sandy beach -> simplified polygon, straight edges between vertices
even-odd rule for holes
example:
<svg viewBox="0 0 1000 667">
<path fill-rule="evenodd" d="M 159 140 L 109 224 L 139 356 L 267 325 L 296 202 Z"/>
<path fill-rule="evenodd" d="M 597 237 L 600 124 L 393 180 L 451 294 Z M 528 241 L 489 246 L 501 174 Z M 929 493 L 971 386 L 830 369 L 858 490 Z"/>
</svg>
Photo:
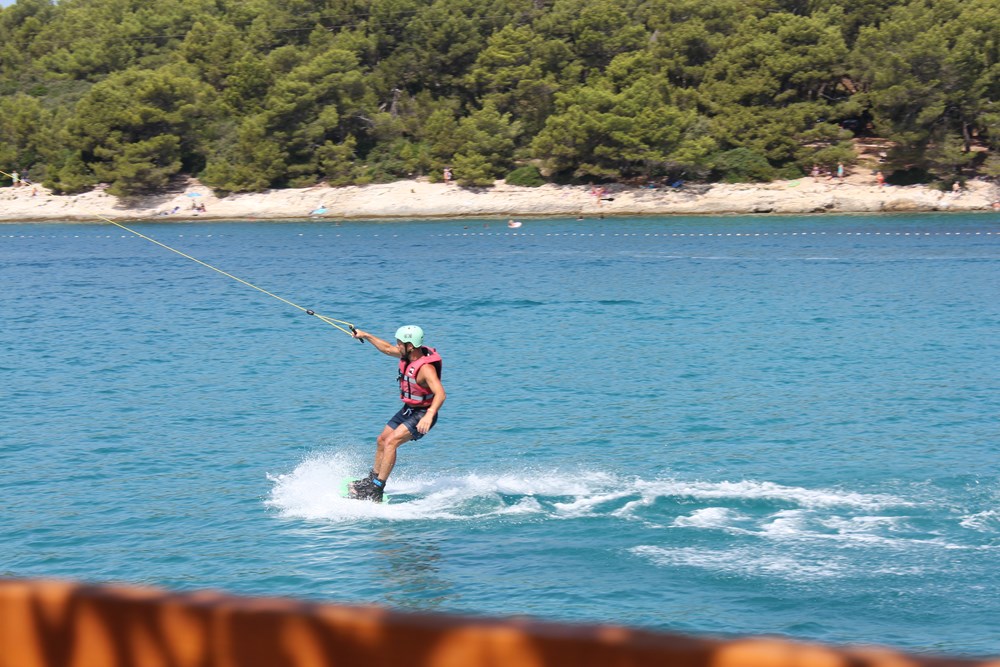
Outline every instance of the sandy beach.
<svg viewBox="0 0 1000 667">
<path fill-rule="evenodd" d="M 336 188 L 321 186 L 218 197 L 193 178 L 172 193 L 126 202 L 106 193 L 101 187 L 79 195 L 54 195 L 43 187 L 31 185 L 0 189 L 0 222 L 85 221 L 104 217 L 116 220 L 271 219 L 371 219 L 466 217 L 521 218 L 556 216 L 582 217 L 691 214 L 766 214 L 852 213 L 993 210 L 1000 199 L 1000 187 L 984 181 L 971 180 L 963 190 L 955 193 L 922 186 L 878 186 L 870 175 L 855 174 L 841 180 L 809 177 L 766 184 L 695 184 L 677 188 L 608 187 L 603 194 L 585 186 L 518 187 L 500 181 L 492 188 L 472 189 L 421 180 Z"/>
</svg>

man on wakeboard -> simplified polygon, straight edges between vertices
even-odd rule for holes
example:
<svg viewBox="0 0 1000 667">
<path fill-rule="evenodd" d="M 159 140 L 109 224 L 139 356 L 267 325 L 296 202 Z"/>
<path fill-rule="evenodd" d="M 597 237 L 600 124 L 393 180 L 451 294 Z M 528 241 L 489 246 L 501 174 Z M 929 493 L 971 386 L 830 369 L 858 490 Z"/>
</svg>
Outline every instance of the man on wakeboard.
<svg viewBox="0 0 1000 667">
<path fill-rule="evenodd" d="M 369 342 L 382 353 L 400 359 L 398 379 L 403 406 L 388 422 L 378 437 L 374 464 L 367 477 L 350 483 L 349 491 L 350 497 L 382 502 L 386 482 L 396 462 L 396 449 L 409 440 L 418 440 L 431 430 L 438 418 L 438 412 L 446 397 L 445 391 L 441 381 L 442 359 L 435 349 L 423 346 L 424 333 L 420 327 L 412 325 L 399 327 L 395 335 L 396 341 L 395 345 L 366 332 L 354 329 L 353 337 Z"/>
</svg>

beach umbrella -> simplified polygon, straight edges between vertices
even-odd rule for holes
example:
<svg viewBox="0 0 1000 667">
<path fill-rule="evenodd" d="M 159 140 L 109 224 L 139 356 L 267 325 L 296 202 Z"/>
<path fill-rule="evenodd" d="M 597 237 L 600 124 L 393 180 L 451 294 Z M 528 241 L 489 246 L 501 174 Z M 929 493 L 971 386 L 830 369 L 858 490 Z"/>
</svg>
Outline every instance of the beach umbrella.
<svg viewBox="0 0 1000 667">
<path fill-rule="evenodd" d="M 328 209 L 324 207 L 319 207 L 321 208 L 314 209 L 311 213 L 311 215 L 320 215 L 327 212 Z"/>
<path fill-rule="evenodd" d="M 195 192 L 194 192 L 187 193 L 186 197 L 198 197 L 202 196 L 201 193 Z"/>
</svg>

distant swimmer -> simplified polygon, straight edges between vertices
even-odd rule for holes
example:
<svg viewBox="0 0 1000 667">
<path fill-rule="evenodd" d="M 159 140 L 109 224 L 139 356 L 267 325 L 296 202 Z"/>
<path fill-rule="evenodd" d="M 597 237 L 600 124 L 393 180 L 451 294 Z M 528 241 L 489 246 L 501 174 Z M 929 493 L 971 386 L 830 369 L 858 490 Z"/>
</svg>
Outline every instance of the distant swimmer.
<svg viewBox="0 0 1000 667">
<path fill-rule="evenodd" d="M 351 497 L 378 502 L 382 501 L 387 480 L 393 469 L 396 461 L 396 450 L 403 444 L 411 440 L 418 440 L 428 433 L 437 422 L 438 413 L 446 397 L 445 390 L 441 382 L 442 359 L 434 348 L 423 346 L 424 332 L 419 326 L 407 325 L 399 328 L 395 335 L 396 341 L 395 345 L 361 330 L 354 330 L 353 337 L 372 343 L 381 353 L 400 359 L 398 379 L 403 406 L 388 422 L 378 437 L 374 465 L 366 478 L 354 481 L 348 486 Z"/>
<path fill-rule="evenodd" d="M 522 222 L 513 220 L 512 219 L 508 221 L 507 226 L 510 228 L 519 228 L 522 226 Z"/>
</svg>

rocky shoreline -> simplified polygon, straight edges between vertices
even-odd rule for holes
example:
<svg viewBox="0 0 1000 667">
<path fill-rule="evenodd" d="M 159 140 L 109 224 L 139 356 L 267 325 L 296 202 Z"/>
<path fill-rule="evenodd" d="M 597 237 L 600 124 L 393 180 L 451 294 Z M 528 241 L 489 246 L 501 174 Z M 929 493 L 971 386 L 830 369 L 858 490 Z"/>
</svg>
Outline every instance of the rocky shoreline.
<svg viewBox="0 0 1000 667">
<path fill-rule="evenodd" d="M 471 217 L 507 218 L 576 216 L 582 218 L 647 215 L 676 215 L 859 213 L 1000 210 L 1000 186 L 975 179 L 959 192 L 945 192 L 925 186 L 879 186 L 869 176 L 854 175 L 841 179 L 803 177 L 797 180 L 758 184 L 697 184 L 680 187 L 648 188 L 613 186 L 602 189 L 580 186 L 519 187 L 499 181 L 493 188 L 469 189 L 420 179 L 362 186 L 334 187 L 319 186 L 216 197 L 211 190 L 192 179 L 172 193 L 125 202 L 99 189 L 77 195 L 55 195 L 40 186 L 7 187 L 0 190 L 0 222 L 88 221 L 103 217 L 118 220 L 326 219 L 330 220 Z"/>
</svg>

